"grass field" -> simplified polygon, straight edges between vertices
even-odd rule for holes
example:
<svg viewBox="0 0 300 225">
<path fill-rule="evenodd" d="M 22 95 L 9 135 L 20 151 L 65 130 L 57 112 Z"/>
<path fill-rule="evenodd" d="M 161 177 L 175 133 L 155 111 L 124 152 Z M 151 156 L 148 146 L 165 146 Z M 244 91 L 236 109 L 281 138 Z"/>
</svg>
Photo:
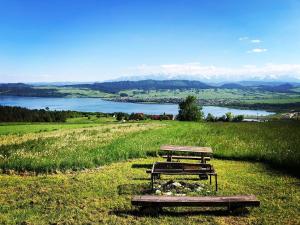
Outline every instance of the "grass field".
<svg viewBox="0 0 300 225">
<path fill-rule="evenodd" d="M 298 179 L 271 170 L 262 164 L 231 161 L 214 160 L 213 162 L 219 174 L 219 195 L 246 194 L 255 194 L 261 201 L 261 207 L 253 209 L 247 214 L 229 214 L 221 209 L 165 209 L 163 214 L 158 217 L 138 215 L 137 209 L 131 207 L 130 199 L 133 194 L 143 194 L 149 190 L 149 180 L 144 168 L 135 168 L 131 165 L 147 165 L 161 159 L 157 158 L 147 158 L 149 159 L 136 160 L 109 165 L 97 170 L 64 174 L 33 176 L 0 175 L 0 223 L 9 224 L 65 224 L 196 224 L 299 224 L 299 210 L 300 192 Z M 199 182 L 199 180 L 189 180 L 189 182 Z M 170 178 L 165 175 L 162 180 Z"/>
<path fill-rule="evenodd" d="M 108 98 L 116 96 L 113 94 L 103 92 L 86 88 L 82 88 L 66 87 L 48 86 L 42 86 L 40 87 L 34 87 L 37 89 L 48 89 L 50 88 L 55 90 L 59 93 L 67 94 L 68 97 L 83 97 L 100 98 Z"/>
<path fill-rule="evenodd" d="M 89 168 L 105 164 L 112 161 L 116 161 L 120 159 L 120 153 L 117 151 L 103 151 L 103 146 L 109 144 L 112 140 L 131 133 L 141 131 L 160 126 L 156 124 L 150 124 L 133 123 L 129 124 L 111 124 L 88 128 L 66 129 L 42 133 L 29 133 L 22 135 L 16 135 L 12 134 L 4 136 L 0 136 L 0 152 L 2 159 L 0 162 L 0 168 L 7 170 L 45 172 L 52 172 L 56 170 L 78 169 Z"/>
<path fill-rule="evenodd" d="M 42 132 L 60 130 L 64 129 L 68 129 L 85 128 L 97 126 L 104 123 L 108 124 L 110 122 L 114 123 L 115 122 L 114 118 L 110 117 L 107 118 L 105 117 L 98 118 L 94 116 L 92 117 L 91 117 L 68 118 L 66 123 L 24 123 L 0 123 L 0 136 L 3 135 L 13 134 L 14 135 L 19 135 L 27 133 L 38 133 Z"/>
<path fill-rule="evenodd" d="M 150 224 L 297 224 L 299 220 L 300 181 L 297 177 L 300 163 L 300 124 L 296 122 L 242 123 L 221 123 L 165 122 L 116 123 L 110 118 L 100 119 L 96 118 L 74 118 L 63 124 L 2 124 L 0 139 L 0 167 L 5 173 L 0 174 L 0 224 Z M 216 195 L 246 194 L 255 194 L 261 202 L 261 207 L 244 214 L 232 214 L 220 209 L 213 210 L 201 209 L 167 209 L 158 217 L 140 215 L 137 210 L 130 205 L 130 199 L 133 194 L 149 193 L 149 178 L 145 171 L 154 161 L 162 160 L 156 157 L 159 145 L 166 144 L 213 146 L 215 158 L 212 162 L 218 173 L 220 191 Z M 196 179 L 188 179 L 188 182 L 201 182 Z M 171 178 L 163 175 L 163 182 Z M 35 170 L 40 175 L 32 175 Z M 212 191 L 208 195 L 216 194 Z"/>
<path fill-rule="evenodd" d="M 58 129 L 52 132 L 28 133 L 21 135 L 19 133 L 0 136 L 0 153 L 2 157 L 0 168 L 7 170 L 46 172 L 61 169 L 80 169 L 103 165 L 109 162 L 156 155 L 160 145 L 165 143 L 185 145 L 213 146 L 215 157 L 219 158 L 267 162 L 272 165 L 290 170 L 296 174 L 300 164 L 300 153 L 299 149 L 300 143 L 300 127 L 298 122 L 241 123 L 213 123 L 165 122 L 131 123 L 121 124 L 108 122 L 108 124 L 100 123 L 96 126 L 88 127 L 89 123 L 83 124 L 80 119 L 77 124 L 66 124 L 64 128 L 79 127 L 76 129 L 59 129 L 63 125 L 52 125 L 51 129 Z M 20 125 L 20 127 L 25 126 L 27 130 L 36 130 L 38 125 Z M 11 126 L 3 126 L 8 131 Z"/>
</svg>

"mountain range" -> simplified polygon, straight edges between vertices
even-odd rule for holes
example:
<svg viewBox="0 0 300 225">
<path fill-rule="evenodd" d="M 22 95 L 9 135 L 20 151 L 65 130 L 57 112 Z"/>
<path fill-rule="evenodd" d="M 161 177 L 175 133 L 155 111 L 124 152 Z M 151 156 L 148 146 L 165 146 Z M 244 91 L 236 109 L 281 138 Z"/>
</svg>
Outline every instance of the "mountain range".
<svg viewBox="0 0 300 225">
<path fill-rule="evenodd" d="M 232 89 L 255 90 L 266 91 L 271 92 L 290 93 L 294 92 L 293 88 L 300 87 L 300 83 L 272 82 L 245 81 L 233 83 L 213 84 L 208 84 L 200 81 L 186 80 L 152 80 L 131 81 L 96 82 L 94 83 L 51 83 L 35 84 L 13 83 L 0 84 L 0 95 L 24 96 L 55 97 L 63 97 L 68 94 L 57 91 L 56 87 L 65 88 L 81 88 L 100 91 L 107 93 L 116 94 L 125 90 L 135 90 L 137 89 L 146 91 L 151 90 L 173 90 L 180 89 L 178 90 L 199 89 Z"/>
</svg>

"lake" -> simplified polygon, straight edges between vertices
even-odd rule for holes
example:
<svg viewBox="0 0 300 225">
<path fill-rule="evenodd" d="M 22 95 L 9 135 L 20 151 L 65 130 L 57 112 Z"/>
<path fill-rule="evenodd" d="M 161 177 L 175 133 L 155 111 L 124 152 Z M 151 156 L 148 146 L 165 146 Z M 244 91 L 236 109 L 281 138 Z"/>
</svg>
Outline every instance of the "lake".
<svg viewBox="0 0 300 225">
<path fill-rule="evenodd" d="M 169 114 L 178 114 L 178 104 L 149 104 L 133 103 L 119 102 L 107 101 L 97 98 L 54 98 L 32 97 L 1 96 L 0 97 L 0 105 L 11 106 L 17 106 L 24 107 L 32 109 L 43 109 L 47 107 L 51 110 L 70 110 L 90 112 L 103 112 L 107 113 L 118 112 L 134 113 L 141 112 L 147 114 L 160 114 L 164 113 Z M 222 116 L 227 112 L 231 112 L 235 115 L 240 115 L 263 116 L 273 114 L 263 110 L 245 110 L 228 108 L 224 107 L 208 106 L 204 106 L 203 110 L 206 116 L 209 112 L 215 116 Z"/>
</svg>

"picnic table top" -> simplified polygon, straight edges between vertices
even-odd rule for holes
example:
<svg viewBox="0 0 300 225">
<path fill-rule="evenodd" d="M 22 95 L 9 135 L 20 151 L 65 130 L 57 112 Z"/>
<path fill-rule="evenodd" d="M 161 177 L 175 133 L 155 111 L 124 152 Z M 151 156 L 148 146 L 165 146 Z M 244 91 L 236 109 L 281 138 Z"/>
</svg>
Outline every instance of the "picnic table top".
<svg viewBox="0 0 300 225">
<path fill-rule="evenodd" d="M 182 146 L 168 145 L 164 145 L 160 147 L 160 150 L 164 151 L 179 152 L 183 152 L 200 153 L 205 153 L 209 154 L 213 153 L 212 149 L 211 147 L 207 147 L 191 146 Z"/>
</svg>

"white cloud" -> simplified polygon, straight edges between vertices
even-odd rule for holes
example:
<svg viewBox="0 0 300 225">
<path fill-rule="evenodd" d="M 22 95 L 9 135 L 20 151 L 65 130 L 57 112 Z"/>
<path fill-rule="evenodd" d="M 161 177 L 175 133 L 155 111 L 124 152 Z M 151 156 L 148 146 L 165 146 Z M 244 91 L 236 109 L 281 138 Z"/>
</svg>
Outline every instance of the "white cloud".
<svg viewBox="0 0 300 225">
<path fill-rule="evenodd" d="M 206 66 L 199 63 L 187 63 L 183 64 L 174 64 L 152 65 L 141 65 L 131 68 L 127 72 L 127 76 L 131 74 L 139 74 L 139 76 L 148 76 L 158 78 L 156 77 L 162 76 L 165 78 L 196 79 L 206 81 L 229 81 L 248 80 L 246 79 L 255 80 L 270 79 L 274 80 L 278 80 L 295 79 L 300 81 L 300 64 L 274 64 L 270 63 L 259 67 L 255 65 L 247 65 L 235 68 L 228 67 Z"/>
<path fill-rule="evenodd" d="M 266 48 L 255 48 L 253 49 L 246 52 L 248 53 L 262 53 L 268 51 Z"/>
<path fill-rule="evenodd" d="M 248 40 L 249 38 L 245 36 L 244 37 L 240 37 L 239 40 L 240 41 Z"/>
<path fill-rule="evenodd" d="M 255 39 L 251 40 L 251 43 L 261 43 L 262 41 L 258 39 Z"/>
</svg>

